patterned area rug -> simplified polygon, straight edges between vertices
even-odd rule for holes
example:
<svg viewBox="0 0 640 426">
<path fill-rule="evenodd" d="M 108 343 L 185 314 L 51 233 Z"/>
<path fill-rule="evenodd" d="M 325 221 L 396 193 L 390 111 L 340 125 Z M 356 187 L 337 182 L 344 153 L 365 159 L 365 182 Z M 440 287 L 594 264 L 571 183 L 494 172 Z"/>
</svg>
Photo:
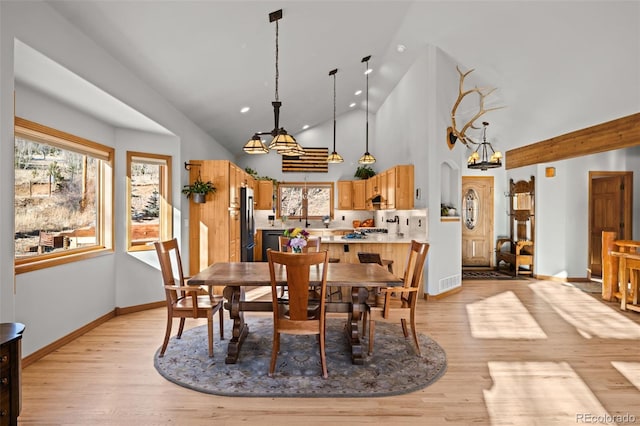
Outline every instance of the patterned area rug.
<svg viewBox="0 0 640 426">
<path fill-rule="evenodd" d="M 365 355 L 364 365 L 352 365 L 343 319 L 327 319 L 326 353 L 329 379 L 322 379 L 316 336 L 281 336 L 281 352 L 278 356 L 276 371 L 272 378 L 267 376 L 272 348 L 272 318 L 249 318 L 248 322 L 250 332 L 242 347 L 237 364 L 225 364 L 227 340 L 221 342 L 216 328 L 214 358 L 208 358 L 206 326 L 200 326 L 185 331 L 181 339 L 171 338 L 164 357 L 158 358 L 159 350 L 155 354 L 155 367 L 163 377 L 181 386 L 206 393 L 228 396 L 283 397 L 378 397 L 409 393 L 426 387 L 441 377 L 447 369 L 446 353 L 437 343 L 425 335 L 418 334 L 423 358 L 417 357 L 411 338 L 405 340 L 399 323 L 395 324 L 377 323 L 374 352 L 372 356 Z M 225 336 L 231 336 L 230 330 L 225 330 Z"/>
<path fill-rule="evenodd" d="M 491 270 L 463 270 L 462 275 L 462 280 L 528 280 L 523 276 L 515 276 L 511 275 L 507 272 Z"/>
</svg>

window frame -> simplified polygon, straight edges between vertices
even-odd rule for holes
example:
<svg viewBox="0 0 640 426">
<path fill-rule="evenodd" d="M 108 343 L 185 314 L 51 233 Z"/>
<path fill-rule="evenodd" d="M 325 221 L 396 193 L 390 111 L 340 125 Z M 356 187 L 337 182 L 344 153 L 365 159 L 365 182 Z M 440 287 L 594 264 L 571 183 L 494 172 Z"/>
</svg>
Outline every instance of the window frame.
<svg viewBox="0 0 640 426">
<path fill-rule="evenodd" d="M 334 214 L 334 182 L 279 182 L 277 192 L 277 217 L 280 218 L 283 216 L 281 203 L 282 199 L 282 188 L 295 188 L 302 187 L 303 191 L 303 205 L 300 213 L 305 212 L 308 207 L 308 199 L 305 193 L 307 193 L 309 189 L 318 187 L 323 188 L 330 188 L 330 195 L 329 215 L 333 220 Z M 313 220 L 322 220 L 324 215 L 319 215 L 313 216 L 309 215 L 305 219 Z M 289 219 L 304 219 L 305 215 L 285 215 Z"/>
<path fill-rule="evenodd" d="M 154 246 L 151 244 L 155 239 L 142 242 L 132 242 L 132 233 L 131 208 L 132 203 L 131 166 L 133 162 L 156 164 L 160 166 L 159 185 L 159 202 L 160 206 L 159 219 L 159 236 L 157 240 L 164 241 L 173 238 L 173 209 L 171 195 L 171 181 L 172 167 L 171 163 L 172 157 L 168 155 L 150 153 L 133 151 L 127 151 L 126 156 L 126 236 L 127 252 L 154 250 Z M 137 158 L 143 161 L 136 161 Z"/>
<path fill-rule="evenodd" d="M 114 233 L 114 162 L 115 152 L 114 148 L 62 131 L 16 116 L 14 120 L 14 145 L 16 137 L 24 138 L 35 142 L 85 154 L 99 160 L 96 178 L 97 193 L 96 202 L 96 232 L 97 244 L 93 246 L 69 249 L 64 251 L 42 254 L 17 259 L 14 252 L 14 266 L 15 274 L 23 273 L 96 257 L 113 251 Z"/>
</svg>

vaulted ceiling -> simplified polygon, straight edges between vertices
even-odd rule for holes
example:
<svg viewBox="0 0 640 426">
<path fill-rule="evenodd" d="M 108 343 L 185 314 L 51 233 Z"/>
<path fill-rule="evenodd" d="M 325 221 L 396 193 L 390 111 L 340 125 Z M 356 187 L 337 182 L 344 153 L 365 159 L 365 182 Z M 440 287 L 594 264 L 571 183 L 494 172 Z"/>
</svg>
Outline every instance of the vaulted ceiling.
<svg viewBox="0 0 640 426">
<path fill-rule="evenodd" d="M 441 48 L 465 69 L 475 68 L 480 81 L 499 88 L 497 98 L 516 114 L 527 99 L 536 96 L 551 105 L 564 93 L 584 85 L 587 99 L 594 91 L 605 90 L 593 84 L 595 75 L 610 69 L 616 46 L 611 45 L 614 30 L 621 40 L 638 36 L 638 17 L 628 16 L 629 2 L 585 2 L 389 1 L 95 1 L 81 1 L 48 1 L 53 8 L 104 48 L 124 66 L 136 74 L 232 153 L 238 153 L 248 138 L 256 131 L 270 131 L 273 127 L 273 111 L 271 105 L 275 95 L 275 25 L 267 19 L 270 12 L 283 8 L 283 17 L 279 22 L 279 96 L 282 104 L 280 124 L 293 134 L 301 132 L 304 125 L 314 126 L 331 119 L 333 111 L 333 81 L 327 73 L 337 67 L 337 114 L 347 112 L 351 103 L 364 108 L 364 94 L 354 95 L 365 86 L 363 56 L 372 55 L 370 65 L 374 70 L 370 77 L 369 107 L 374 113 L 428 43 Z M 17 80 L 47 88 L 44 77 L 33 78 L 27 70 L 17 70 Z M 251 109 L 245 113 L 239 112 L 244 106 Z M 533 114 L 545 119 L 543 111 Z"/>
</svg>

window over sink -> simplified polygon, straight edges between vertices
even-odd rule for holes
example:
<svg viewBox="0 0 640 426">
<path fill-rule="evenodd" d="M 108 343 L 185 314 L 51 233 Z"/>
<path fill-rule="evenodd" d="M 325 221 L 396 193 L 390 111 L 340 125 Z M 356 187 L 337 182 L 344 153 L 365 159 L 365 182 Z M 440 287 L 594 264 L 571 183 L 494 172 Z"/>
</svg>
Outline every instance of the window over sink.
<svg viewBox="0 0 640 426">
<path fill-rule="evenodd" d="M 278 183 L 277 212 L 279 217 L 285 216 L 291 219 L 297 219 L 320 220 L 325 216 L 329 216 L 333 219 L 334 207 L 334 186 L 333 182 L 297 182 L 293 183 Z"/>
</svg>

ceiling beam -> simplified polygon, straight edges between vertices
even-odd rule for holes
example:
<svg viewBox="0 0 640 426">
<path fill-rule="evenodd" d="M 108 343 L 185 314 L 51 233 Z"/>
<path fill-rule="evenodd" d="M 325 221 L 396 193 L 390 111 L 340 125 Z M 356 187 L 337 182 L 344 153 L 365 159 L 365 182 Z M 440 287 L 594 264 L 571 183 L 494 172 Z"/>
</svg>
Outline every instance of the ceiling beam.
<svg viewBox="0 0 640 426">
<path fill-rule="evenodd" d="M 640 113 L 631 115 L 590 127 L 572 132 L 543 141 L 507 151 L 505 157 L 505 166 L 506 170 L 532 165 L 556 161 L 640 145 Z"/>
</svg>

